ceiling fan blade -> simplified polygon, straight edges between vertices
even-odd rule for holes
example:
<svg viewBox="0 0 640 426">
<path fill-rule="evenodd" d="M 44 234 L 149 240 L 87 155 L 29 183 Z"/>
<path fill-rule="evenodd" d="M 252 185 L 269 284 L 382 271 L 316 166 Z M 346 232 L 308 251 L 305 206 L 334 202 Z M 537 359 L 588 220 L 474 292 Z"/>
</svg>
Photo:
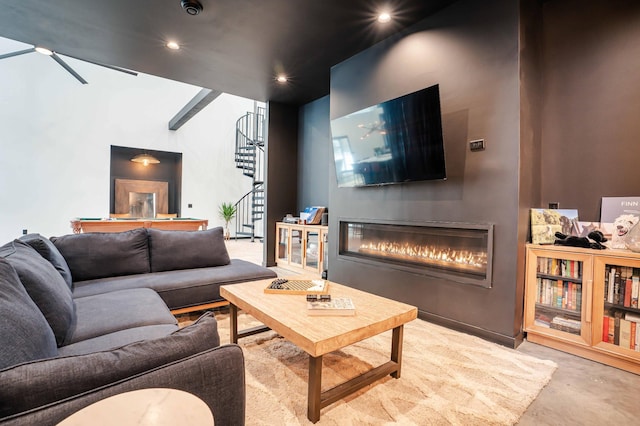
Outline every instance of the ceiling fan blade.
<svg viewBox="0 0 640 426">
<path fill-rule="evenodd" d="M 84 79 L 76 72 L 65 62 L 55 53 L 54 53 L 50 56 L 57 62 L 71 74 L 79 81 L 83 84 L 87 84 L 88 82 Z"/>
<path fill-rule="evenodd" d="M 34 52 L 35 50 L 35 48 L 29 48 L 31 49 L 20 50 L 22 51 L 17 51 L 5 54 L 0 55 L 0 59 L 3 59 L 28 53 Z"/>
<path fill-rule="evenodd" d="M 63 55 L 79 60 L 89 63 L 107 68 L 125 73 L 136 76 L 138 75 L 138 73 L 133 71 L 115 66 L 109 65 L 104 64 L 81 58 L 66 54 Z"/>
</svg>

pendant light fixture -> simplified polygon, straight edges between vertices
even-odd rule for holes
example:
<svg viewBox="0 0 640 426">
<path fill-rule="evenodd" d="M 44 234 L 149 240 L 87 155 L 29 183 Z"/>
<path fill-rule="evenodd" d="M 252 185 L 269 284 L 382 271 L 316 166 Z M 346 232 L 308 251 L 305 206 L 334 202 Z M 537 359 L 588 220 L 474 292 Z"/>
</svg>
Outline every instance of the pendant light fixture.
<svg viewBox="0 0 640 426">
<path fill-rule="evenodd" d="M 139 154 L 135 156 L 130 160 L 133 162 L 141 163 L 145 166 L 147 166 L 150 164 L 159 164 L 160 162 L 159 160 L 151 155 L 145 153 L 143 154 Z"/>
</svg>

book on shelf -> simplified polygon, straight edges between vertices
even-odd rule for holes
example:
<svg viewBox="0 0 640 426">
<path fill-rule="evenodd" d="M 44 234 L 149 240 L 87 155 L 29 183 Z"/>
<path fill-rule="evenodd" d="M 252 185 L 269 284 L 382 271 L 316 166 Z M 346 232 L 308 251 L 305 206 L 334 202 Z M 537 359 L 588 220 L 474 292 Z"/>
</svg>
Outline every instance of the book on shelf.
<svg viewBox="0 0 640 426">
<path fill-rule="evenodd" d="M 608 327 L 608 343 L 615 344 L 615 319 L 613 316 L 609 316 Z"/>
<path fill-rule="evenodd" d="M 631 340 L 630 336 L 631 330 L 631 322 L 625 319 L 620 318 L 620 323 L 619 328 L 620 326 L 619 346 L 624 348 L 629 349 Z"/>
<path fill-rule="evenodd" d="M 614 286 L 615 276 L 615 268 L 609 268 L 608 280 L 607 297 L 606 299 L 608 303 L 613 303 Z"/>
<path fill-rule="evenodd" d="M 605 314 L 603 317 L 602 328 L 602 341 L 606 343 L 607 342 L 609 341 L 608 337 L 609 325 L 609 316 Z"/>
<path fill-rule="evenodd" d="M 614 277 L 613 298 L 613 304 L 620 304 L 620 291 L 621 275 L 619 270 L 615 270 Z"/>
<path fill-rule="evenodd" d="M 580 334 L 581 328 L 581 321 L 557 316 L 552 319 L 550 324 L 550 328 L 559 330 L 575 334 Z"/>
<path fill-rule="evenodd" d="M 307 314 L 313 316 L 351 316 L 355 315 L 355 307 L 353 301 L 349 298 L 333 298 L 329 301 L 311 301 L 307 302 Z"/>
</svg>

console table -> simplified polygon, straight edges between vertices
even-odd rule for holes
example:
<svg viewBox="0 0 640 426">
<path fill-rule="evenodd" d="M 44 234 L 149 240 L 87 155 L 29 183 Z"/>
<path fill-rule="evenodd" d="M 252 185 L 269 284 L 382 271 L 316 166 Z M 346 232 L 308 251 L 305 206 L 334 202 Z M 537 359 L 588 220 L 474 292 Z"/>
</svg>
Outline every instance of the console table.
<svg viewBox="0 0 640 426">
<path fill-rule="evenodd" d="M 120 232 L 143 227 L 146 228 L 154 228 L 168 230 L 187 230 L 191 231 L 202 230 L 206 230 L 208 225 L 208 220 L 189 218 L 179 218 L 157 219 L 147 218 L 131 219 L 127 218 L 109 219 L 87 218 L 78 218 L 71 221 L 71 227 L 76 234 L 84 232 Z"/>
</svg>

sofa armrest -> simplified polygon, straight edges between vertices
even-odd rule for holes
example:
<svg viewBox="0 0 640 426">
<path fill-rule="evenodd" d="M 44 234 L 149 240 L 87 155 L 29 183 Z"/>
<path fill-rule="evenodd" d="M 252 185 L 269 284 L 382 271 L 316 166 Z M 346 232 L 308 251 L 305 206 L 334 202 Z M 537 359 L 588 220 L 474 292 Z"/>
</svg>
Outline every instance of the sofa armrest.
<svg viewBox="0 0 640 426">
<path fill-rule="evenodd" d="M 19 364 L 0 370 L 0 422 L 5 417 L 57 403 L 119 382 L 190 357 L 219 346 L 220 341 L 217 329 L 217 321 L 212 313 L 206 313 L 193 324 L 166 336 L 153 339 L 143 340 L 108 350 L 79 355 L 58 357 Z"/>
<path fill-rule="evenodd" d="M 179 389 L 194 394 L 205 402 L 212 411 L 216 426 L 245 425 L 245 385 L 244 358 L 240 346 L 229 344 L 204 351 L 191 356 L 93 390 L 1 419 L 2 425 L 54 425 L 81 409 L 107 397 L 134 390 L 159 387 Z"/>
</svg>

